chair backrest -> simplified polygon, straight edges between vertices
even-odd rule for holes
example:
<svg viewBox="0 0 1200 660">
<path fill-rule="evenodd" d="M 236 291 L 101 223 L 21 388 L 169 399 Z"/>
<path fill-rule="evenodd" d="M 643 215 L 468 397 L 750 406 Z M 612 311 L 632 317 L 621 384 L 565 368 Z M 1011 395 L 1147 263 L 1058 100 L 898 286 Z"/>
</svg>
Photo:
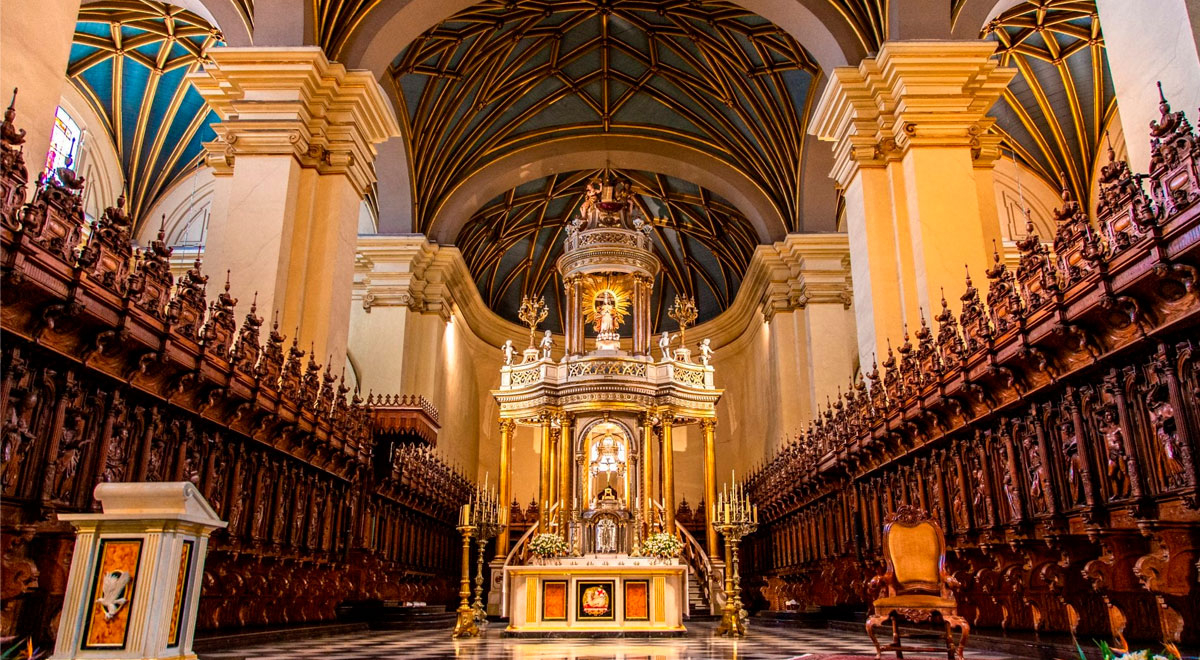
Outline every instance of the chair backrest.
<svg viewBox="0 0 1200 660">
<path fill-rule="evenodd" d="M 943 533 L 938 523 L 918 508 L 905 505 L 885 519 L 884 544 L 886 558 L 895 582 L 894 586 L 898 592 L 915 591 L 940 592 L 941 588 L 941 573 L 945 555 L 945 543 Z"/>
</svg>

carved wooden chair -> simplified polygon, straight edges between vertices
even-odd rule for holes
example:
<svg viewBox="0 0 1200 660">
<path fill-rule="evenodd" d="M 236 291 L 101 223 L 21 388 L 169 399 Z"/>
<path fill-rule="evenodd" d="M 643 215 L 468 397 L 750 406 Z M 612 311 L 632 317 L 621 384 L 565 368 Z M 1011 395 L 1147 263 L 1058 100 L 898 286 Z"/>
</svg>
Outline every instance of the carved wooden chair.
<svg viewBox="0 0 1200 660">
<path fill-rule="evenodd" d="M 941 646 L 903 648 L 898 626 L 900 620 L 922 623 L 939 620 L 944 624 L 945 649 L 949 660 L 962 660 L 970 628 L 965 619 L 958 614 L 956 600 L 951 590 L 960 584 L 945 571 L 945 543 L 943 531 L 936 521 L 918 508 L 905 505 L 886 517 L 883 539 L 886 573 L 871 579 L 870 591 L 881 595 L 873 603 L 873 611 L 866 622 L 866 629 L 876 649 L 876 659 L 881 660 L 883 651 L 894 651 L 897 658 L 903 658 L 903 651 L 939 651 Z M 878 644 L 875 628 L 890 620 L 892 624 L 892 643 L 885 646 Z M 955 645 L 952 635 L 953 628 L 959 629 L 959 641 Z"/>
</svg>

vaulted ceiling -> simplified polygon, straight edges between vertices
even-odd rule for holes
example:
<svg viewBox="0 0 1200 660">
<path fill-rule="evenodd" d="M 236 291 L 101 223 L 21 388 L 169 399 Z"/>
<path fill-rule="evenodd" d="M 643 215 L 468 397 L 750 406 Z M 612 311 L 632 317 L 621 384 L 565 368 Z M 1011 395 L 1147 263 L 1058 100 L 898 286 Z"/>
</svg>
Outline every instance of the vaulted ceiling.
<svg viewBox="0 0 1200 660">
<path fill-rule="evenodd" d="M 220 44 L 220 33 L 199 16 L 173 5 L 147 0 L 107 0 L 82 6 L 70 55 L 67 75 L 100 116 L 106 137 L 111 140 L 121 163 L 130 213 L 140 222 L 144 213 L 165 190 L 199 160 L 203 142 L 215 137 L 210 125 L 217 118 L 184 77 L 199 67 L 208 49 Z"/>
<path fill-rule="evenodd" d="M 1117 106 L 1094 0 L 1032 0 L 1016 5 L 985 26 L 983 36 L 998 42 L 1000 64 L 1017 68 L 1019 72 L 990 113 L 997 118 L 996 127 L 1018 159 L 1055 185 L 1063 178 L 1076 199 L 1088 199 L 1098 155 L 1104 147 L 1104 132 Z"/>
<path fill-rule="evenodd" d="M 524 146 L 580 135 L 619 135 L 688 146 L 710 153 L 742 173 L 764 190 L 791 232 L 800 229 L 798 202 L 800 162 L 815 66 L 802 46 L 775 25 L 730 3 L 683 0 L 491 0 L 475 5 L 429 30 L 401 52 L 392 65 L 408 141 L 415 200 L 415 229 L 428 233 L 440 206 L 454 189 L 486 165 Z"/>
<path fill-rule="evenodd" d="M 461 230 L 455 243 L 461 250 L 486 304 L 514 323 L 523 295 L 544 296 L 550 309 L 544 327 L 560 332 L 563 326 L 562 284 L 554 265 L 562 250 L 565 223 L 575 216 L 586 182 L 603 170 L 589 170 L 559 174 L 535 180 L 494 198 L 478 211 Z M 674 328 L 675 324 L 666 317 L 666 310 L 679 292 L 696 299 L 701 322 L 717 315 L 732 302 L 758 240 L 752 225 L 736 208 L 713 193 L 687 182 L 650 172 L 613 170 L 611 174 L 631 182 L 640 216 L 652 224 L 655 250 L 664 268 L 657 279 L 651 306 L 655 327 Z"/>
</svg>

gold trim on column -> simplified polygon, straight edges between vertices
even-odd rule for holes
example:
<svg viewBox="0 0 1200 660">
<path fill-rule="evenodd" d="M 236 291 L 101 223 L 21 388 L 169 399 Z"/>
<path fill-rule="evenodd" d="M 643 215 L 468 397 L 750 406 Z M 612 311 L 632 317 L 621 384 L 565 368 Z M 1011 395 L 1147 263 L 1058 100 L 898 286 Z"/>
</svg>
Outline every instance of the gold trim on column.
<svg viewBox="0 0 1200 660">
<path fill-rule="evenodd" d="M 711 508 L 716 500 L 715 481 L 715 429 L 717 421 L 713 418 L 701 420 L 700 424 L 704 437 L 704 502 L 705 508 L 703 512 L 706 523 L 705 528 L 707 552 L 710 558 L 715 558 L 719 552 L 716 532 L 711 514 Z"/>
<path fill-rule="evenodd" d="M 559 465 L 559 489 L 560 529 L 565 531 L 567 526 L 571 519 L 573 504 L 571 499 L 573 472 L 572 468 L 574 452 L 574 420 L 573 415 L 563 415 L 560 432 Z"/>
<path fill-rule="evenodd" d="M 550 432 L 551 418 L 548 412 L 542 415 L 540 430 L 541 438 L 539 509 L 539 525 L 542 532 L 548 532 L 548 505 L 550 494 L 550 456 L 551 450 L 550 446 L 551 440 Z"/>
<path fill-rule="evenodd" d="M 642 510 L 643 519 L 648 526 L 650 524 L 652 511 L 651 500 L 653 496 L 653 456 L 652 452 L 653 420 L 649 415 L 643 415 L 642 420 L 643 443 L 642 448 L 642 490 L 643 494 L 642 503 Z"/>
<path fill-rule="evenodd" d="M 674 480 L 673 443 L 673 430 L 674 416 L 671 412 L 663 415 L 662 424 L 663 443 L 662 448 L 663 478 L 663 504 L 665 515 L 664 520 L 667 533 L 675 534 L 675 503 Z"/>
<path fill-rule="evenodd" d="M 503 419 L 499 422 L 500 434 L 500 482 L 499 497 L 501 505 L 502 527 L 496 546 L 496 558 L 503 560 L 507 554 L 509 542 L 509 515 L 511 495 L 510 491 L 511 473 L 511 440 L 515 425 L 515 421 Z"/>
</svg>

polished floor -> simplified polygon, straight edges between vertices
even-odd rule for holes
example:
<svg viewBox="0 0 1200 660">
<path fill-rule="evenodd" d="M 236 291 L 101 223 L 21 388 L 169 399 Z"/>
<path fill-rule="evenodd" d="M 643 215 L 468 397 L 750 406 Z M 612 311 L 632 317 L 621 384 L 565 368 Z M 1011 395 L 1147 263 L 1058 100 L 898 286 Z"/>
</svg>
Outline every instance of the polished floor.
<svg viewBox="0 0 1200 660">
<path fill-rule="evenodd" d="M 201 654 L 200 660 L 305 660 L 318 658 L 344 660 L 388 658 L 534 660 L 566 659 L 573 660 L 682 660 L 705 659 L 754 660 L 802 660 L 810 654 L 856 653 L 873 655 L 873 649 L 865 634 L 828 630 L 760 626 L 752 629 L 746 639 L 736 641 L 712 636 L 715 623 L 697 622 L 688 625 L 689 635 L 683 638 L 664 639 L 540 640 L 501 638 L 496 624 L 480 638 L 457 640 L 451 638 L 448 630 L 429 630 L 386 632 L 370 632 L 270 644 Z M 1012 656 L 968 652 L 968 658 L 1006 660 Z"/>
</svg>

